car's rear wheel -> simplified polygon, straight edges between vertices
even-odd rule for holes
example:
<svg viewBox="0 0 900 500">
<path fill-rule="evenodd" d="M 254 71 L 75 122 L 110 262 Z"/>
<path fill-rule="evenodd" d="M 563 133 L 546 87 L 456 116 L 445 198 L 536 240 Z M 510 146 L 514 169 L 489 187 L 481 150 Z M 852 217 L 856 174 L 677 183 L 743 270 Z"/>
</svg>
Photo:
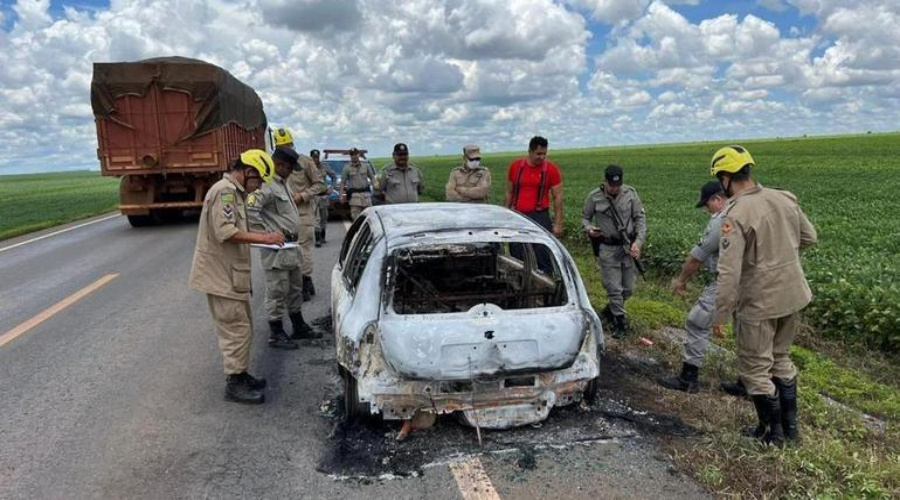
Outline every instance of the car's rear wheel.
<svg viewBox="0 0 900 500">
<path fill-rule="evenodd" d="M 357 420 L 369 418 L 371 414 L 369 403 L 359 401 L 358 388 L 358 381 L 346 370 L 342 370 L 342 374 L 344 385 L 344 398 L 345 418 L 348 420 Z"/>
<path fill-rule="evenodd" d="M 583 395 L 584 400 L 589 404 L 594 404 L 598 400 L 599 392 L 599 377 L 597 377 L 588 382 Z"/>
</svg>

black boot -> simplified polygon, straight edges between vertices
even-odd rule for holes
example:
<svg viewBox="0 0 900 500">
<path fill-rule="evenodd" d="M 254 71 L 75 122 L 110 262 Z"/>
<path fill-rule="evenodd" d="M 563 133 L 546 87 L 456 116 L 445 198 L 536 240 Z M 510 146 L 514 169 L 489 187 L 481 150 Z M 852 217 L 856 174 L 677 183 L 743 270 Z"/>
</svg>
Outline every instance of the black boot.
<svg viewBox="0 0 900 500">
<path fill-rule="evenodd" d="M 312 339 L 321 338 L 322 334 L 313 330 L 305 321 L 301 312 L 291 313 L 290 318 L 292 323 L 293 331 L 291 337 L 293 339 Z"/>
<path fill-rule="evenodd" d="M 324 227 L 320 230 L 321 234 L 321 240 L 322 244 L 325 244 L 326 242 L 326 227 Z"/>
<path fill-rule="evenodd" d="M 776 386 L 780 397 L 781 410 L 782 414 L 782 425 L 784 434 L 787 440 L 797 442 L 801 442 L 801 438 L 799 430 L 797 414 L 797 382 L 796 377 L 789 381 L 784 381 L 777 378 L 772 379 Z"/>
<path fill-rule="evenodd" d="M 658 380 L 659 384 L 666 388 L 691 393 L 695 393 L 699 392 L 699 367 L 687 363 L 683 363 L 681 372 L 679 376 Z"/>
<path fill-rule="evenodd" d="M 620 315 L 618 316 L 614 316 L 613 320 L 613 324 L 614 330 L 613 337 L 617 339 L 622 339 L 626 336 L 627 332 L 627 327 L 626 320 L 624 315 Z"/>
<path fill-rule="evenodd" d="M 608 304 L 601 310 L 600 315 L 601 319 L 610 324 L 613 324 L 614 318 L 609 305 Z"/>
<path fill-rule="evenodd" d="M 743 383 L 740 379 L 737 379 L 736 382 L 721 382 L 720 387 L 723 391 L 733 396 L 744 398 L 748 396 L 746 389 Z"/>
<path fill-rule="evenodd" d="M 321 247 L 323 242 L 323 237 L 320 229 L 316 229 L 315 232 L 315 247 Z"/>
<path fill-rule="evenodd" d="M 303 276 L 302 281 L 303 279 L 303 290 L 304 294 L 308 293 L 311 296 L 315 296 L 316 294 L 313 282 L 311 276 Z"/>
<path fill-rule="evenodd" d="M 289 338 L 284 329 L 282 320 L 270 320 L 269 324 L 271 332 L 268 341 L 269 347 L 290 350 L 297 349 L 299 346 Z"/>
<path fill-rule="evenodd" d="M 776 392 L 775 396 L 763 395 L 753 395 L 752 398 L 758 417 L 759 423 L 756 428 L 749 429 L 747 434 L 767 444 L 781 447 L 784 443 L 784 434 L 782 424 L 782 414 L 779 395 Z"/>
<path fill-rule="evenodd" d="M 249 387 L 254 390 L 262 390 L 267 386 L 267 382 L 265 378 L 257 378 L 251 375 L 247 371 L 240 375 L 242 375 Z"/>
<path fill-rule="evenodd" d="M 254 405 L 261 404 L 265 401 L 265 397 L 263 393 L 251 387 L 248 382 L 244 374 L 232 374 L 227 377 L 226 382 L 226 387 L 224 400 L 244 404 L 250 404 Z"/>
</svg>

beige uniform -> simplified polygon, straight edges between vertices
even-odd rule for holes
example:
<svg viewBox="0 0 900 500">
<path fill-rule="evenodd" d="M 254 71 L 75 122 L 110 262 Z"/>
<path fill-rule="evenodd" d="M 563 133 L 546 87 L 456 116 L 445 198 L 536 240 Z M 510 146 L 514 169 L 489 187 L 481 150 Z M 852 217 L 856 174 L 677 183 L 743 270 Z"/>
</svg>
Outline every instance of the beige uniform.
<svg viewBox="0 0 900 500">
<path fill-rule="evenodd" d="M 646 218 L 642 203 L 635 189 L 625 184 L 620 187 L 619 194 L 614 198 L 607 196 L 605 183 L 587 195 L 583 209 L 582 222 L 585 231 L 595 227 L 601 234 L 599 250 L 597 258 L 602 274 L 602 282 L 607 292 L 609 307 L 614 316 L 625 316 L 625 302 L 634 292 L 636 277 L 636 269 L 623 240 L 616 228 L 609 210 L 611 202 L 626 228 L 629 238 L 643 248 L 647 233 Z"/>
<path fill-rule="evenodd" d="M 206 293 L 208 305 L 217 332 L 219 347 L 224 359 L 224 372 L 228 375 L 246 372 L 249 366 L 252 334 L 252 324 L 250 308 L 251 270 L 249 244 L 226 241 L 239 232 L 248 230 L 243 187 L 234 181 L 230 174 L 225 174 L 222 179 L 213 185 L 206 195 L 201 214 L 189 282 L 190 288 Z"/>
<path fill-rule="evenodd" d="M 722 224 L 718 266 L 718 291 L 714 324 L 722 325 L 733 315 L 738 355 L 738 374 L 750 395 L 771 395 L 775 393 L 772 377 L 787 381 L 796 377 L 796 369 L 789 356 L 789 350 L 794 338 L 800 310 L 808 304 L 812 296 L 801 265 L 799 251 L 816 243 L 816 231 L 799 206 L 796 198 L 792 193 L 757 186 L 732 197 L 725 209 L 725 218 Z"/>
<path fill-rule="evenodd" d="M 397 165 L 392 163 L 384 168 L 382 172 L 379 176 L 376 183 L 376 189 L 384 194 L 385 204 L 410 203 L 414 203 L 418 202 L 419 195 L 423 194 L 425 186 L 424 178 L 420 169 L 411 163 L 409 163 L 407 169 L 401 169 Z"/>
<path fill-rule="evenodd" d="M 326 190 L 316 198 L 316 204 L 317 230 L 324 230 L 327 226 L 329 215 L 329 197 L 327 183 Z M 336 174 L 326 162 L 319 162 L 317 169 L 320 177 L 324 183 L 325 179 L 330 177 L 332 180 L 332 189 L 336 188 Z"/>
<path fill-rule="evenodd" d="M 486 203 L 490 192 L 492 181 L 490 171 L 485 167 L 481 166 L 471 169 L 463 165 L 452 170 L 448 181 L 445 188 L 446 201 L 451 202 L 469 202 Z"/>
<path fill-rule="evenodd" d="M 344 168 L 341 175 L 341 190 L 346 196 L 351 208 L 351 217 L 354 221 L 362 211 L 366 208 L 372 205 L 371 195 L 369 190 L 370 184 L 374 179 L 371 171 L 368 166 L 360 162 L 355 164 L 349 162 Z"/>
<path fill-rule="evenodd" d="M 326 188 L 325 184 L 319 173 L 318 169 L 312 159 L 301 154 L 298 161 L 302 169 L 292 172 L 288 179 L 288 184 L 295 200 L 301 198 L 296 204 L 300 217 L 301 227 L 297 242 L 300 247 L 301 259 L 301 271 L 304 276 L 311 276 L 313 271 L 313 260 L 312 255 L 314 243 L 314 232 L 317 224 L 316 197 L 325 192 Z"/>
<path fill-rule="evenodd" d="M 265 307 L 269 321 L 281 320 L 286 313 L 293 314 L 300 311 L 303 302 L 302 297 L 301 254 L 298 248 L 286 248 L 281 250 L 259 249 L 266 285 Z M 257 231 L 286 233 L 286 241 L 296 240 L 302 228 L 299 213 L 288 187 L 282 178 L 277 175 L 271 181 L 247 197 L 247 212 L 250 227 Z"/>
</svg>

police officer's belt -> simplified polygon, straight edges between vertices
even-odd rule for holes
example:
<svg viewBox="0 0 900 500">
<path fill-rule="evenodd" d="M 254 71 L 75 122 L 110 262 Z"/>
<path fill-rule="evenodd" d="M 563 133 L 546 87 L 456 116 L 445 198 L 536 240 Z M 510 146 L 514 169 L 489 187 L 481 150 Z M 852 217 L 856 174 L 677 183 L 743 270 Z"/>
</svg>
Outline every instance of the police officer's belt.
<svg viewBox="0 0 900 500">
<path fill-rule="evenodd" d="M 620 238 L 616 238 L 608 237 L 602 235 L 598 238 L 600 243 L 604 245 L 615 246 L 621 246 L 625 244 L 625 241 Z M 628 235 L 632 242 L 637 235 Z"/>
<path fill-rule="evenodd" d="M 360 193 L 364 193 L 368 194 L 370 189 L 366 188 L 355 189 L 353 188 L 349 188 L 346 190 L 348 196 L 352 196 L 353 194 Z"/>
</svg>

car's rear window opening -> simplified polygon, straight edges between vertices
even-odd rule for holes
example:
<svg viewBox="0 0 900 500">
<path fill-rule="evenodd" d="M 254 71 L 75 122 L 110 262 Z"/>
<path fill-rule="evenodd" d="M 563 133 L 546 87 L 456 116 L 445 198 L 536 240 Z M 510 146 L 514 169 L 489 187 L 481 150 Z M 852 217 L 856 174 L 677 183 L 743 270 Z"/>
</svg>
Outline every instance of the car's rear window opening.
<svg viewBox="0 0 900 500">
<path fill-rule="evenodd" d="M 506 310 L 562 306 L 567 302 L 566 288 L 556 259 L 548 247 L 538 243 L 505 243 L 481 243 L 449 244 L 400 249 L 393 256 L 392 276 L 393 288 L 393 310 L 399 314 L 419 314 L 464 312 L 479 304 L 490 303 Z"/>
</svg>

